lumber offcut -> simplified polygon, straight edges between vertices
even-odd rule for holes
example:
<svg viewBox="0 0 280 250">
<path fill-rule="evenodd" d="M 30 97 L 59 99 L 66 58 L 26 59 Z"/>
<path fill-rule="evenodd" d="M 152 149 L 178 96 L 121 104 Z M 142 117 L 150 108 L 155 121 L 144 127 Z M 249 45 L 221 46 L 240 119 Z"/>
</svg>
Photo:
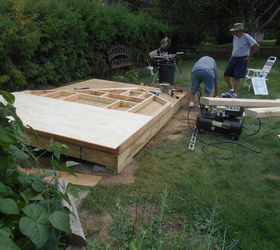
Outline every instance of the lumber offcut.
<svg viewBox="0 0 280 250">
<path fill-rule="evenodd" d="M 230 106 L 249 107 L 280 107 L 280 100 L 271 100 L 257 99 L 253 99 L 233 98 L 224 98 L 206 97 L 202 97 L 200 100 L 201 103 L 205 105 L 219 105 Z"/>
<path fill-rule="evenodd" d="M 270 107 L 266 108 L 251 108 L 246 110 L 245 113 L 247 116 L 255 118 L 270 117 L 279 117 L 280 115 L 280 107 Z"/>
</svg>

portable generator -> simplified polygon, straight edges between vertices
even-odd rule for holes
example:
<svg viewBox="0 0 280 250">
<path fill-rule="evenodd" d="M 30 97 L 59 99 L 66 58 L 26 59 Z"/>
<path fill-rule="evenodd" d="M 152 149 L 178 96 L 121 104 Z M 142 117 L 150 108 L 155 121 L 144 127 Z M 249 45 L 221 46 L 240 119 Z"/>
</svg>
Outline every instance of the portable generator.
<svg viewBox="0 0 280 250">
<path fill-rule="evenodd" d="M 209 106 L 201 104 L 201 113 L 197 117 L 197 122 L 196 127 L 198 130 L 198 132 L 203 132 L 204 130 L 214 132 L 225 134 L 227 135 L 229 139 L 234 140 L 238 140 L 241 134 L 243 125 L 243 121 L 237 118 L 238 117 L 243 115 L 244 109 L 243 107 L 233 106 Z"/>
</svg>

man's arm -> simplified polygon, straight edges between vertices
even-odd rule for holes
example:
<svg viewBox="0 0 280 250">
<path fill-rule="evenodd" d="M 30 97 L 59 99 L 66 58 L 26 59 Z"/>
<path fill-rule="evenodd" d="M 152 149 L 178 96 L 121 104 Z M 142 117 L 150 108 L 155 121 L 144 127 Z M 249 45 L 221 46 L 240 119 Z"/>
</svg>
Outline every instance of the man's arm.
<svg viewBox="0 0 280 250">
<path fill-rule="evenodd" d="M 251 49 L 250 54 L 248 60 L 251 56 L 252 58 L 259 49 L 260 49 L 260 45 L 257 43 L 255 44 L 251 47 Z"/>
<path fill-rule="evenodd" d="M 218 82 L 215 82 L 215 88 L 214 97 L 217 97 L 218 95 Z"/>
</svg>

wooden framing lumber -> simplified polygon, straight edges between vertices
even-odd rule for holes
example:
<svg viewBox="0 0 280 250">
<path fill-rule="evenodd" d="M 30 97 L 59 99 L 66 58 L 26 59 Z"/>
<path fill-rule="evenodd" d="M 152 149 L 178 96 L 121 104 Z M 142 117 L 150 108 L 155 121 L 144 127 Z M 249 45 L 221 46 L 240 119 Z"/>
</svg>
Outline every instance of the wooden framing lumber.
<svg viewBox="0 0 280 250">
<path fill-rule="evenodd" d="M 134 102 L 137 102 L 138 103 L 143 101 L 145 99 L 141 98 L 128 96 L 118 94 L 108 93 L 104 95 L 104 97 L 109 98 L 117 99 L 122 100 Z"/>
<path fill-rule="evenodd" d="M 202 97 L 200 100 L 201 103 L 205 105 L 218 105 L 231 106 L 250 107 L 280 107 L 280 100 L 273 100 L 255 99 L 251 99 L 231 98 L 224 98 L 206 97 Z"/>
<path fill-rule="evenodd" d="M 159 131 L 179 108 L 186 103 L 186 94 L 180 94 L 179 98 L 173 98 L 163 93 L 159 96 L 150 93 L 151 87 L 125 87 L 121 87 L 122 83 L 112 82 L 99 80 L 95 80 L 82 82 L 48 92 L 40 92 L 41 96 L 37 93 L 23 99 L 22 93 L 16 93 L 16 106 L 19 113 L 19 117 L 24 116 L 23 123 L 31 126 L 35 131 L 39 137 L 39 142 L 36 141 L 31 129 L 28 132 L 31 138 L 30 145 L 47 149 L 51 138 L 57 141 L 69 145 L 69 151 L 68 155 L 74 157 L 103 165 L 119 173 L 138 151 Z M 67 96 L 60 93 L 61 99 L 45 97 L 41 95 L 52 93 L 51 95 L 66 90 L 73 94 Z M 89 87 L 89 89 L 76 89 L 82 87 Z M 88 100 L 88 102 L 82 102 L 82 100 Z M 113 85 L 120 88 L 113 88 Z M 32 106 L 32 102 L 37 104 Z"/>
<path fill-rule="evenodd" d="M 252 117 L 254 118 L 271 117 L 279 117 L 280 115 L 280 107 L 268 107 L 266 108 L 251 108 L 246 110 L 245 112 L 246 116 Z"/>
<path fill-rule="evenodd" d="M 21 171 L 27 174 L 47 173 L 48 172 L 55 172 L 57 177 L 59 178 L 75 185 L 91 187 L 95 186 L 98 184 L 102 177 L 101 176 L 85 174 L 78 173 L 74 173 L 77 175 L 72 175 L 66 172 L 62 171 L 48 169 L 38 168 L 32 168 L 28 169 L 24 168 L 17 168 Z M 52 178 L 53 178 L 53 176 L 49 177 Z"/>
<path fill-rule="evenodd" d="M 154 100 L 154 96 L 150 96 L 150 97 L 143 101 L 144 102 L 139 103 L 133 107 L 126 111 L 130 112 L 134 112 L 134 113 L 136 112 L 145 106 L 149 104 Z"/>
<path fill-rule="evenodd" d="M 81 94 L 78 93 L 68 96 L 65 97 L 60 100 L 66 101 L 69 101 L 70 102 L 74 101 L 79 98 L 79 95 Z"/>
<path fill-rule="evenodd" d="M 139 132 L 138 137 L 135 134 L 134 140 L 129 145 L 129 141 L 125 142 L 128 144 L 123 144 L 119 149 L 120 153 L 121 152 L 117 158 L 117 169 L 119 173 L 130 161 L 151 139 L 154 136 L 159 132 L 162 127 L 166 125 L 166 124 L 171 118 L 180 108 L 186 104 L 187 100 L 187 99 L 186 95 L 184 95 L 173 105 L 171 109 L 168 109 L 168 111 L 162 112 L 160 116 L 156 116 L 147 126 L 146 129 L 141 132 Z"/>
</svg>

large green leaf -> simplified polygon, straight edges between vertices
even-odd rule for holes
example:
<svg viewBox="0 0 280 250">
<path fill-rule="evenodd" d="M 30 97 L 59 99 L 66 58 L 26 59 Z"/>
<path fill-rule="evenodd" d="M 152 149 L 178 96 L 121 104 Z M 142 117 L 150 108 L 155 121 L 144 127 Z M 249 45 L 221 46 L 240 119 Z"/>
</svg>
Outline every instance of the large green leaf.
<svg viewBox="0 0 280 250">
<path fill-rule="evenodd" d="M 70 227 L 69 216 L 66 212 L 62 211 L 56 211 L 52 213 L 49 218 L 50 223 L 57 229 L 58 229 L 67 233 L 71 233 Z"/>
<path fill-rule="evenodd" d="M 66 167 L 72 167 L 80 164 L 80 163 L 73 161 L 66 161 Z"/>
<path fill-rule="evenodd" d="M 11 233 L 11 229 L 8 227 L 4 227 L 0 228 L 0 236 L 3 236 L 10 237 Z"/>
<path fill-rule="evenodd" d="M 20 250 L 20 248 L 9 238 L 5 236 L 2 236 L 1 234 L 0 239 L 0 250 Z"/>
<path fill-rule="evenodd" d="M 14 145 L 10 145 L 9 148 L 10 155 L 11 154 L 17 159 L 23 161 L 27 160 L 29 158 L 28 154 L 27 154 Z"/>
<path fill-rule="evenodd" d="M 0 212 L 7 214 L 19 214 L 19 212 L 17 204 L 14 200 L 9 198 L 4 198 L 6 199 L 0 199 Z"/>
<path fill-rule="evenodd" d="M 0 129 L 2 130 L 7 127 L 9 126 L 9 120 L 6 118 L 1 118 L 0 116 Z"/>
<path fill-rule="evenodd" d="M 0 196 L 1 198 L 12 195 L 13 194 L 13 190 L 8 186 L 7 186 L 1 182 L 0 183 Z"/>
<path fill-rule="evenodd" d="M 45 182 L 44 184 L 42 180 L 35 180 L 31 185 L 33 189 L 37 192 L 42 192 L 47 189 Z"/>
<path fill-rule="evenodd" d="M 34 204 L 30 204 L 24 207 L 23 210 L 24 214 L 26 215 L 35 221 L 39 223 L 46 223 L 48 220 L 50 214 L 48 213 L 47 209 L 42 206 L 42 205 L 36 203 Z"/>
<path fill-rule="evenodd" d="M 19 225 L 21 232 L 29 238 L 30 238 L 32 242 L 36 245 L 37 248 L 41 248 L 44 246 L 48 239 L 49 231 L 48 225 L 39 223 L 39 222 L 34 220 L 30 218 L 25 216 L 26 217 L 22 217 L 19 222 Z"/>
<path fill-rule="evenodd" d="M 1 131 L 0 136 L 0 144 L 4 145 L 5 144 L 16 144 L 17 142 L 13 135 L 12 136 L 11 132 L 3 131 Z"/>
<path fill-rule="evenodd" d="M 59 160 L 62 153 L 67 154 L 68 152 L 68 146 L 59 142 L 55 141 L 52 138 L 50 141 L 50 145 L 48 149 L 48 151 L 52 152 L 54 154 L 55 158 Z"/>
<path fill-rule="evenodd" d="M 10 93 L 6 91 L 0 90 L 0 95 L 2 95 L 5 100 L 10 103 L 14 103 L 15 99 L 15 96 Z"/>
</svg>

